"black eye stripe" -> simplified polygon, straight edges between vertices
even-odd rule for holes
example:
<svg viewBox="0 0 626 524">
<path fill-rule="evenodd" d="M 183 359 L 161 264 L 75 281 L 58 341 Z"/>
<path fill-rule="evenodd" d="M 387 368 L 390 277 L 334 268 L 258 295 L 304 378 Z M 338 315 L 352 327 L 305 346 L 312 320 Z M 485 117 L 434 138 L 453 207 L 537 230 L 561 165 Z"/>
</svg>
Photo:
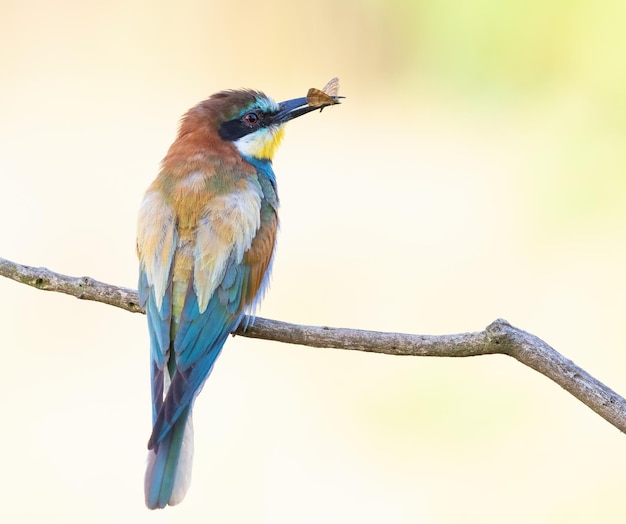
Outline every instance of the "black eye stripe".
<svg viewBox="0 0 626 524">
<path fill-rule="evenodd" d="M 268 126 L 271 122 L 271 114 L 264 113 L 260 111 L 255 111 L 253 110 L 246 113 L 239 118 L 222 123 L 219 127 L 218 132 L 219 136 L 224 140 L 231 141 L 235 141 L 247 135 L 256 131 L 262 127 Z M 256 115 L 257 119 L 255 122 L 250 122 L 250 118 L 246 118 L 252 115 Z"/>
</svg>

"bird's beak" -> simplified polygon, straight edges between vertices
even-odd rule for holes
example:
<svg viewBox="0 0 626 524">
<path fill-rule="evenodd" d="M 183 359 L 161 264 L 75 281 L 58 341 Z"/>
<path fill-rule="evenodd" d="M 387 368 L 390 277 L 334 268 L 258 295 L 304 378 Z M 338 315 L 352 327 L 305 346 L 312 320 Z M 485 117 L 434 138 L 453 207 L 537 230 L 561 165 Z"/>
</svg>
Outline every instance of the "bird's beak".
<svg viewBox="0 0 626 524">
<path fill-rule="evenodd" d="M 285 123 L 293 119 L 308 113 L 317 109 L 321 109 L 327 105 L 332 105 L 328 104 L 321 106 L 312 106 L 307 103 L 307 97 L 302 97 L 282 102 L 279 105 L 279 111 L 272 118 L 272 123 L 280 125 Z M 342 97 L 332 97 L 335 98 L 344 98 Z"/>
</svg>

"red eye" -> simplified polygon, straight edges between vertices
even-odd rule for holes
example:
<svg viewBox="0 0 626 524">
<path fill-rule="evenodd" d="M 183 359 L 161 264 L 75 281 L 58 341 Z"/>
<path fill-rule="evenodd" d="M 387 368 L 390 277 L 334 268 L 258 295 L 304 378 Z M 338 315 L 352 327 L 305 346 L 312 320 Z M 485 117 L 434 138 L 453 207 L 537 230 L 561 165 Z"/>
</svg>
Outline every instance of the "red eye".
<svg viewBox="0 0 626 524">
<path fill-rule="evenodd" d="M 256 125 L 259 121 L 259 117 L 257 113 L 253 112 L 250 112 L 246 114 L 245 113 L 244 118 L 245 122 L 249 125 L 252 126 Z"/>
</svg>

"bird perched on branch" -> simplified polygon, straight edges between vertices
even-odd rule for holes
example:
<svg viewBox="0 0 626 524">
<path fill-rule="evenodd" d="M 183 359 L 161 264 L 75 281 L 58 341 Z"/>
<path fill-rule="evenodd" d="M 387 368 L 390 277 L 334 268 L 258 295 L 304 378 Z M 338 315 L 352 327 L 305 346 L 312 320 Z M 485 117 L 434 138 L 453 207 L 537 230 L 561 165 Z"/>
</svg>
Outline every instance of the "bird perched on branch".
<svg viewBox="0 0 626 524">
<path fill-rule="evenodd" d="M 190 483 L 193 449 L 192 411 L 194 400 L 211 371 L 226 339 L 254 308 L 266 289 L 273 256 L 278 223 L 278 200 L 272 157 L 283 136 L 285 123 L 318 108 L 337 103 L 336 97 L 324 105 L 307 103 L 306 97 L 277 103 L 259 91 L 233 90 L 217 93 L 189 110 L 182 120 L 177 137 L 163 161 L 160 172 L 145 194 L 138 218 L 137 249 L 140 263 L 139 294 L 141 303 L 146 309 L 150 338 L 152 409 L 153 430 L 148 443 L 149 454 L 145 482 L 145 502 L 152 509 L 178 504 L 183 499 Z"/>
</svg>

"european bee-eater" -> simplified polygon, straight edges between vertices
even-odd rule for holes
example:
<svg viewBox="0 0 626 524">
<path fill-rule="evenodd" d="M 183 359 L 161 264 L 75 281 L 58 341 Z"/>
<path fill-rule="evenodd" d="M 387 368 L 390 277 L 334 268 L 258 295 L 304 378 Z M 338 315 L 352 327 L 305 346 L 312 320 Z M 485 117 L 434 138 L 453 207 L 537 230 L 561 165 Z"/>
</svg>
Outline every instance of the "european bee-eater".
<svg viewBox="0 0 626 524">
<path fill-rule="evenodd" d="M 306 97 L 277 103 L 259 91 L 232 90 L 217 93 L 189 110 L 183 118 L 176 138 L 163 161 L 160 172 L 145 194 L 139 213 L 137 247 L 140 264 L 139 298 L 146 310 L 151 346 L 152 433 L 148 443 L 149 454 L 145 482 L 145 502 L 152 509 L 178 504 L 183 499 L 190 483 L 193 449 L 192 409 L 194 401 L 211 371 L 226 339 L 238 326 L 246 314 L 251 314 L 265 291 L 273 256 L 278 223 L 278 200 L 272 157 L 283 136 L 285 122 L 321 107 L 307 104 Z"/>
</svg>

